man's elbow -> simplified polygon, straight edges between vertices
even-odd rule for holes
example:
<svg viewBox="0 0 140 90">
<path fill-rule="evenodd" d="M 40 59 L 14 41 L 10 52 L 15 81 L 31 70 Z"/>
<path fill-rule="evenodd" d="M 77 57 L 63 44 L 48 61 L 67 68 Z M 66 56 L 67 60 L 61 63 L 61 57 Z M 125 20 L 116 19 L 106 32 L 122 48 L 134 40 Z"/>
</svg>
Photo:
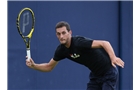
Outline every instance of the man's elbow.
<svg viewBox="0 0 140 90">
<path fill-rule="evenodd" d="M 109 43 L 109 41 L 104 40 L 101 42 L 105 43 Z"/>
<path fill-rule="evenodd" d="M 102 44 L 102 46 L 110 44 L 109 41 L 103 41 Z"/>
</svg>

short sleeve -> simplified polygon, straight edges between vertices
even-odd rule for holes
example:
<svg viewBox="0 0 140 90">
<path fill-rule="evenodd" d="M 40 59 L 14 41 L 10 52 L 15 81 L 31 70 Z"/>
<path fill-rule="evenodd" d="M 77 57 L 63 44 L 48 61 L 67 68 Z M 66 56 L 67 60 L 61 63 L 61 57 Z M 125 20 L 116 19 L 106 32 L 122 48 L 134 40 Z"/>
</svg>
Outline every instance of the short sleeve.
<svg viewBox="0 0 140 90">
<path fill-rule="evenodd" d="M 75 42 L 76 46 L 81 47 L 87 48 L 91 48 L 93 40 L 94 39 L 92 39 L 85 37 L 78 36 L 75 40 Z"/>
<path fill-rule="evenodd" d="M 55 51 L 53 59 L 56 61 L 59 61 L 65 58 L 65 56 L 63 48 L 60 44 Z"/>
</svg>

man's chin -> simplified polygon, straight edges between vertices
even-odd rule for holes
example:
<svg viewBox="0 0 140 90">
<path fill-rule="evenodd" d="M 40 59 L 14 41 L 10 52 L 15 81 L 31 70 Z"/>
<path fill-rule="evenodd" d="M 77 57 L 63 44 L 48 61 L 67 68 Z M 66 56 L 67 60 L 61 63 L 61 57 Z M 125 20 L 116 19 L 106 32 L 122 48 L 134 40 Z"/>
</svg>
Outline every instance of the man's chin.
<svg viewBox="0 0 140 90">
<path fill-rule="evenodd" d="M 64 45 L 67 43 L 63 42 L 59 42 Z"/>
</svg>

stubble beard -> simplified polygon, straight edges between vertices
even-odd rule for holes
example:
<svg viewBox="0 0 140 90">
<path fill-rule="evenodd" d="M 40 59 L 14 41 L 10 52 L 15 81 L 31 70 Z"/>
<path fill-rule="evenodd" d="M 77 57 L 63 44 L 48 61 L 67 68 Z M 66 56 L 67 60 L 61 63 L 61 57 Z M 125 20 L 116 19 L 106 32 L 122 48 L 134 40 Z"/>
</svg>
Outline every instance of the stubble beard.
<svg viewBox="0 0 140 90">
<path fill-rule="evenodd" d="M 68 39 L 65 39 L 63 43 L 61 41 L 61 44 L 65 45 L 66 47 L 68 43 Z"/>
</svg>

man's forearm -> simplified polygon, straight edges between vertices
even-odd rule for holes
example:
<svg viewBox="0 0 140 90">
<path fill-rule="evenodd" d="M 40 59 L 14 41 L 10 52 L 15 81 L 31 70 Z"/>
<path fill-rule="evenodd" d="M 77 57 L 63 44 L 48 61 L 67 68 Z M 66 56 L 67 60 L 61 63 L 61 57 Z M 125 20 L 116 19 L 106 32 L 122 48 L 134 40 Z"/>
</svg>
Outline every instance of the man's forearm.
<svg viewBox="0 0 140 90">
<path fill-rule="evenodd" d="M 103 47 L 109 55 L 110 59 L 112 60 L 115 56 L 114 50 L 113 49 L 111 45 L 108 41 L 104 41 L 103 43 Z"/>
<path fill-rule="evenodd" d="M 48 63 L 43 63 L 39 64 L 35 64 L 33 67 L 33 69 L 38 70 L 44 72 L 50 72 L 52 70 L 49 66 Z"/>
</svg>

